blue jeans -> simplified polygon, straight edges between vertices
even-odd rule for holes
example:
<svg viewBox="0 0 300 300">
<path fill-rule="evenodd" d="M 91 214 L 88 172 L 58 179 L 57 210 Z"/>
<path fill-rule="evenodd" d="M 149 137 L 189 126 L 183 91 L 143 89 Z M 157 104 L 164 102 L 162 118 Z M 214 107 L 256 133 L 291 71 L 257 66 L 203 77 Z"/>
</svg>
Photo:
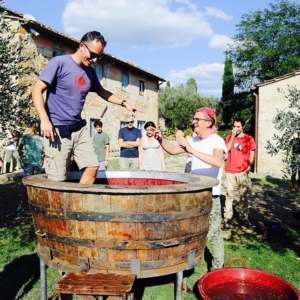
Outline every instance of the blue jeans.
<svg viewBox="0 0 300 300">
<path fill-rule="evenodd" d="M 42 168 L 38 166 L 34 166 L 30 164 L 26 164 L 24 167 L 24 171 L 23 173 L 24 177 L 38 174 L 41 174 Z"/>
</svg>

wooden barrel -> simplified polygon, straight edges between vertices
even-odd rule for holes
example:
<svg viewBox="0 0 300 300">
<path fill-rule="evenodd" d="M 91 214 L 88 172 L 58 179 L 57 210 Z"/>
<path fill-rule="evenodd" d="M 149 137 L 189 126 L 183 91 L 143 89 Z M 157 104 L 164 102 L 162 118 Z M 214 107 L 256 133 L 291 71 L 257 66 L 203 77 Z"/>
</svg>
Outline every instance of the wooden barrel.
<svg viewBox="0 0 300 300">
<path fill-rule="evenodd" d="M 134 274 L 139 278 L 153 277 L 175 273 L 194 268 L 199 262 L 204 252 L 209 223 L 209 215 L 212 205 L 211 190 L 219 181 L 210 177 L 176 173 L 156 172 L 99 171 L 95 185 L 78 184 L 81 172 L 69 172 L 67 182 L 56 182 L 48 180 L 45 175 L 37 175 L 23 178 L 23 182 L 26 186 L 38 242 L 38 255 L 47 265 L 65 272 L 82 272 L 99 273 Z"/>
</svg>

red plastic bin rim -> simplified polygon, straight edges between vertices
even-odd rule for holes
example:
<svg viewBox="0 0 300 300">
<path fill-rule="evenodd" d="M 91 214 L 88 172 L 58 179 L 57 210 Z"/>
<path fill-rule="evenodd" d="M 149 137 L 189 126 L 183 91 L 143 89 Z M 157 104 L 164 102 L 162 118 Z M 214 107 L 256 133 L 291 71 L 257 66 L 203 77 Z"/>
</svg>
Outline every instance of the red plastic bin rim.
<svg viewBox="0 0 300 300">
<path fill-rule="evenodd" d="M 300 300 L 300 293 L 294 286 L 284 279 L 276 275 L 260 270 L 251 268 L 235 267 L 226 267 L 218 270 L 214 270 L 202 276 L 198 282 L 198 289 L 201 295 L 207 297 L 206 291 L 213 287 L 222 283 L 227 283 L 232 282 L 236 283 L 238 281 L 249 283 L 254 283 L 274 289 L 278 291 L 285 291 L 289 290 L 297 296 L 299 300 Z"/>
</svg>

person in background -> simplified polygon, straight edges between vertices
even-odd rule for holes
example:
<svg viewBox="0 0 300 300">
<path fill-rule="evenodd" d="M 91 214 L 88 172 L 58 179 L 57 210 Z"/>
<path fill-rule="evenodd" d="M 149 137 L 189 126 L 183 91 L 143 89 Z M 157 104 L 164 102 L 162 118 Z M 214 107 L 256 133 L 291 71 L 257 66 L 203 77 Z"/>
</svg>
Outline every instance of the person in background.
<svg viewBox="0 0 300 300">
<path fill-rule="evenodd" d="M 11 163 L 13 157 L 16 161 L 19 167 L 19 169 L 22 169 L 23 167 L 23 163 L 20 156 L 18 151 L 19 137 L 19 133 L 17 130 L 13 130 L 10 136 L 6 139 L 5 143 L 6 145 L 5 149 L 6 165 L 6 173 L 9 173 L 10 171 Z"/>
<path fill-rule="evenodd" d="M 97 170 L 106 170 L 108 165 L 108 160 L 110 149 L 110 142 L 108 134 L 106 134 L 103 130 L 103 124 L 101 120 L 96 120 L 94 123 L 94 127 L 96 130 L 96 132 L 93 139 L 94 147 L 95 151 L 96 151 L 99 163 L 99 169 Z"/>
<path fill-rule="evenodd" d="M 222 218 L 220 198 L 221 186 L 221 180 L 223 168 L 224 155 L 228 152 L 224 141 L 220 136 L 216 134 L 216 114 L 214 109 L 204 107 L 197 110 L 192 121 L 193 130 L 197 136 L 187 140 L 182 135 L 177 138 L 178 145 L 174 145 L 167 142 L 163 137 L 160 131 L 153 128 L 155 136 L 165 151 L 172 155 L 183 153 L 188 153 L 192 155 L 192 160 L 191 173 L 194 174 L 207 176 L 215 178 L 219 180 L 219 185 L 212 187 L 212 201 L 213 203 L 212 210 L 209 217 L 209 229 L 207 237 L 212 246 L 212 257 L 213 257 L 211 270 L 222 268 L 224 263 L 224 244 L 221 226 Z"/>
<path fill-rule="evenodd" d="M 151 128 L 156 128 L 156 125 L 150 121 L 145 123 L 144 128 L 146 132 L 146 135 L 142 137 L 139 150 L 139 166 L 140 170 L 159 171 L 167 171 L 165 164 L 163 149 L 159 143 L 154 137 L 153 130 L 152 132 Z"/>
<path fill-rule="evenodd" d="M 23 168 L 24 169 L 23 174 L 24 177 L 39 174 L 42 172 L 43 158 L 44 151 L 43 142 L 43 138 L 38 135 L 38 126 L 34 126 L 30 128 L 30 134 L 24 134 L 21 140 L 19 148 L 20 155 L 22 155 L 23 148 L 25 149 L 26 163 Z M 23 188 L 21 199 L 16 211 L 17 214 L 22 213 L 25 209 L 25 204 L 27 201 L 27 195 L 26 190 L 27 189 Z"/>
<path fill-rule="evenodd" d="M 291 140 L 290 145 L 291 150 L 289 155 L 287 156 L 291 158 L 291 162 L 290 162 L 292 174 L 291 177 L 291 183 L 292 185 L 291 192 L 296 192 L 296 189 L 299 193 L 300 191 L 300 132 L 298 132 L 297 135 L 297 137 Z M 298 180 L 298 190 L 296 184 Z M 297 181 L 296 178 L 297 174 L 298 175 L 298 179 Z"/>
<path fill-rule="evenodd" d="M 109 102 L 124 107 L 134 115 L 139 110 L 130 104 L 103 88 L 92 65 L 102 58 L 104 49 L 107 43 L 105 39 L 100 32 L 92 31 L 85 34 L 81 39 L 76 52 L 71 55 L 63 55 L 54 57 L 49 61 L 39 77 L 33 88 L 32 96 L 34 104 L 41 121 L 41 134 L 44 138 L 45 156 L 45 169 L 49 180 L 62 181 L 66 179 L 70 156 L 74 153 L 74 158 L 81 171 L 84 170 L 79 182 L 82 184 L 93 184 L 96 178 L 99 164 L 85 121 L 81 116 L 86 97 L 89 92 L 96 92 L 100 97 Z M 45 102 L 43 95 L 47 89 L 47 97 Z"/>
<path fill-rule="evenodd" d="M 247 194 L 250 188 L 249 184 L 250 180 L 248 175 L 254 162 L 254 155 L 256 147 L 253 137 L 244 133 L 245 121 L 241 118 L 236 118 L 233 123 L 233 128 L 231 134 L 226 136 L 225 141 L 228 151 L 228 155 L 225 167 L 226 177 L 226 196 L 224 212 L 224 224 L 228 223 L 233 218 L 233 208 L 234 190 L 236 185 L 238 186 L 239 196 L 239 218 L 242 224 L 246 227 L 250 227 L 251 225 L 248 219 L 248 201 Z"/>
<path fill-rule="evenodd" d="M 32 126 L 30 129 L 30 133 L 26 134 L 24 134 L 20 142 L 19 151 L 21 155 L 24 147 L 25 149 L 25 154 L 27 163 L 24 166 L 24 176 L 28 176 L 36 174 L 40 174 L 42 170 L 44 150 L 43 145 L 43 139 L 42 137 L 38 135 L 38 126 Z"/>
<path fill-rule="evenodd" d="M 134 115 L 128 114 L 125 118 L 125 122 L 126 126 L 120 129 L 118 135 L 118 142 L 121 149 L 119 162 L 121 170 L 138 170 L 139 166 L 139 148 L 141 140 L 142 135 L 140 130 L 134 127 Z"/>
</svg>

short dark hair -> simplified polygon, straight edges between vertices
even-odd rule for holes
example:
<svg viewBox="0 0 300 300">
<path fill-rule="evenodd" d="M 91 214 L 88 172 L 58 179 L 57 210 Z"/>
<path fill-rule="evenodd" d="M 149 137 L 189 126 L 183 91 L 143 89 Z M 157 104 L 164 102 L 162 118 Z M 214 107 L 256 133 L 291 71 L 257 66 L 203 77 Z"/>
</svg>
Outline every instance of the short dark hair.
<svg viewBox="0 0 300 300">
<path fill-rule="evenodd" d="M 97 125 L 99 127 L 103 127 L 103 124 L 101 120 L 97 120 L 94 122 L 94 126 L 96 129 Z"/>
<path fill-rule="evenodd" d="M 242 118 L 238 118 L 240 117 L 236 118 L 233 120 L 233 124 L 235 122 L 240 122 L 243 128 L 245 125 L 245 120 Z"/>
<path fill-rule="evenodd" d="M 149 121 L 145 123 L 144 128 L 145 129 L 146 129 L 151 126 L 152 127 L 156 128 L 156 125 L 153 123 L 155 122 Z"/>
<path fill-rule="evenodd" d="M 95 40 L 100 41 L 104 48 L 107 44 L 107 43 L 105 39 L 100 32 L 96 31 L 91 31 L 89 32 L 88 32 L 81 38 L 80 43 L 87 42 L 87 43 L 92 42 Z"/>
</svg>

